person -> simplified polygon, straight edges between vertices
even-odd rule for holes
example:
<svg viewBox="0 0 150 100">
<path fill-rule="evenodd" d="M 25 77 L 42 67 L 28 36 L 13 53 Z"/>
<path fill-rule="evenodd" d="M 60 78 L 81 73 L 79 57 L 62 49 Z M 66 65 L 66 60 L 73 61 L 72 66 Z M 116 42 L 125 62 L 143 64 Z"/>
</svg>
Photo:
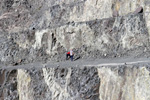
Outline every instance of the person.
<svg viewBox="0 0 150 100">
<path fill-rule="evenodd" d="M 71 48 L 70 53 L 70 58 L 72 62 L 73 60 L 73 56 L 74 54 Z"/>
<path fill-rule="evenodd" d="M 66 58 L 67 61 L 69 57 L 71 60 L 72 61 L 73 61 L 73 57 L 74 53 L 73 54 L 72 48 L 68 53 L 67 51 Z"/>
<path fill-rule="evenodd" d="M 70 52 L 67 52 L 66 56 L 66 60 L 68 60 L 68 56 L 70 59 Z"/>
</svg>

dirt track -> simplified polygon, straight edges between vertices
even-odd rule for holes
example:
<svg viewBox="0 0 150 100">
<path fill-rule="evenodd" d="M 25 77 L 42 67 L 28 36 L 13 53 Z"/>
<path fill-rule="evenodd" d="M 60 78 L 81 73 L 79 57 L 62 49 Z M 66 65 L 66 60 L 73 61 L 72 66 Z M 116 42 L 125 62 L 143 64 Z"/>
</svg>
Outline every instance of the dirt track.
<svg viewBox="0 0 150 100">
<path fill-rule="evenodd" d="M 1 66 L 3 66 L 0 69 L 8 69 L 6 70 L 11 69 L 9 70 L 16 69 L 28 69 L 33 68 L 40 69 L 44 67 L 93 67 L 106 66 L 110 66 L 125 65 L 131 65 L 142 64 L 146 64 L 150 63 L 150 58 L 116 58 L 112 59 L 83 59 L 71 62 L 70 60 L 63 62 L 49 62 L 45 63 L 37 62 L 29 64 L 20 65 L 16 66 L 6 66 L 0 65 Z"/>
</svg>

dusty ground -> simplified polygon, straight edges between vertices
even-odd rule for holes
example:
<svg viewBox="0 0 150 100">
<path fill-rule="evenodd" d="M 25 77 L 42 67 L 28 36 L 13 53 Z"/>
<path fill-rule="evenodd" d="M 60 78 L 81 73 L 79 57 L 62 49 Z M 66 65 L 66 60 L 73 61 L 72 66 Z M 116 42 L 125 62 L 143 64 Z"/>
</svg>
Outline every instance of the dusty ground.
<svg viewBox="0 0 150 100">
<path fill-rule="evenodd" d="M 81 59 L 74 61 L 66 60 L 68 61 L 58 62 L 50 62 L 44 63 L 38 62 L 27 64 L 20 65 L 16 66 L 11 66 L 13 65 L 8 66 L 0 65 L 1 67 L 0 69 L 5 69 L 9 70 L 10 68 L 10 70 L 15 69 L 28 69 L 33 68 L 37 69 L 41 68 L 40 69 L 44 67 L 67 67 L 65 68 L 70 67 L 84 67 L 88 66 L 86 67 L 90 66 L 88 67 L 96 66 L 94 67 L 103 66 L 111 66 L 124 65 L 128 65 L 143 64 L 150 63 L 150 58 L 146 58 L 142 57 L 144 58 L 140 57 L 142 58 L 126 57 L 127 58 L 123 57 L 121 58 L 115 58 L 111 59 L 113 58 L 107 59 Z"/>
</svg>

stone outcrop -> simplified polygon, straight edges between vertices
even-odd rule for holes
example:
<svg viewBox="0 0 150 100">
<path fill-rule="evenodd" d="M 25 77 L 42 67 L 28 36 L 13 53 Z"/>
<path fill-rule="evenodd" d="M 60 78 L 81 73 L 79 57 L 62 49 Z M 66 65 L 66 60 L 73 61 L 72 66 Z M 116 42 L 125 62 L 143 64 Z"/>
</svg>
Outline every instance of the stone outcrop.
<svg viewBox="0 0 150 100">
<path fill-rule="evenodd" d="M 134 2 L 128 1 L 130 0 L 123 1 L 125 2 L 119 1 L 107 0 L 103 1 L 99 0 L 68 1 L 66 0 L 62 1 L 58 0 L 53 1 L 45 0 L 36 1 L 32 0 L 10 1 L 6 5 L 5 0 L 0 2 L 3 10 L 1 11 L 0 22 L 1 41 L 0 46 L 0 59 L 1 63 L 6 64 L 11 64 L 16 65 L 25 63 L 29 63 L 37 61 L 43 61 L 43 62 L 52 60 L 57 61 L 64 61 L 66 51 L 73 48 L 77 58 L 83 58 L 91 57 L 96 58 L 108 58 L 112 57 L 133 56 L 145 56 L 149 57 L 149 38 L 148 15 L 146 18 L 146 9 L 144 5 L 144 1 Z M 129 2 L 129 6 L 127 2 L 127 1 Z"/>
<path fill-rule="evenodd" d="M 0 100 L 19 100 L 18 92 L 17 87 L 18 84 L 17 79 L 17 70 L 6 70 L 0 69 Z"/>
<path fill-rule="evenodd" d="M 49 67 L 49 66 L 42 68 L 33 68 L 29 69 L 29 68 L 14 69 L 9 71 L 8 69 L 2 70 L 0 71 L 2 76 L 4 76 L 0 78 L 1 81 L 0 86 L 1 100 L 56 100 L 130 100 L 128 99 L 135 100 L 149 100 L 150 96 L 150 89 L 149 84 L 150 86 L 149 66 L 146 64 L 140 64 L 136 65 L 128 65 L 108 66 L 104 66 L 82 67 L 68 67 L 70 68 L 62 67 Z"/>
<path fill-rule="evenodd" d="M 89 62 L 88 58 L 92 59 L 97 59 L 104 58 L 109 60 L 108 62 L 115 58 L 119 58 L 119 59 L 128 57 L 139 58 L 141 57 L 146 58 L 150 57 L 150 45 L 149 41 L 150 35 L 150 4 L 149 0 L 0 0 L 0 100 L 150 100 L 150 88 L 149 63 L 143 63 L 139 62 L 134 64 L 124 62 L 120 64 L 112 65 L 105 64 L 100 66 L 98 61 L 96 66 L 93 62 Z M 72 63 L 66 61 L 65 56 L 66 52 L 71 49 L 73 49 L 75 55 L 74 56 L 75 60 L 82 61 L 86 61 L 86 67 L 83 62 L 79 63 L 78 62 Z M 53 62 L 58 62 L 63 65 L 58 64 L 55 68 Z M 67 63 L 62 64 L 63 60 Z M 51 66 L 46 63 L 51 63 Z"/>
</svg>

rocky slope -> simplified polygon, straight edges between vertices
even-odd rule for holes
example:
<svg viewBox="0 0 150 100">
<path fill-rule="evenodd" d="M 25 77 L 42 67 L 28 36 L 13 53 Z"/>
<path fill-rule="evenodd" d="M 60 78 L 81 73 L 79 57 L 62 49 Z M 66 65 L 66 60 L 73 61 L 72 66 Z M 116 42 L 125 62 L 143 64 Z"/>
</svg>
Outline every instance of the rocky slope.
<svg viewBox="0 0 150 100">
<path fill-rule="evenodd" d="M 1 100 L 130 100 L 149 100 L 150 96 L 149 86 L 150 84 L 149 67 L 149 63 L 145 63 L 143 64 L 136 64 L 112 65 L 99 66 L 87 67 L 62 67 L 64 66 L 57 67 L 53 67 L 46 65 L 43 68 L 42 66 L 38 68 L 35 67 L 29 68 L 31 66 L 27 66 L 23 68 L 13 68 L 13 67 L 1 70 L 0 73 L 1 76 L 0 81 L 0 87 L 1 89 L 0 94 Z"/>
<path fill-rule="evenodd" d="M 132 0 L 119 1 L 113 0 L 83 0 L 77 1 L 63 0 L 65 1 L 55 0 L 2 0 L 0 3 L 1 7 L 0 16 L 0 42 L 0 59 L 1 63 L 8 64 L 13 64 L 15 65 L 25 63 L 29 63 L 37 61 L 47 61 L 51 60 L 58 61 L 64 61 L 66 51 L 73 48 L 77 58 L 88 58 L 86 57 L 100 58 L 128 56 L 149 56 L 149 22 L 148 9 L 149 5 L 149 1 L 143 0 L 136 1 Z"/>
<path fill-rule="evenodd" d="M 87 61 L 90 59 L 106 59 L 109 63 L 113 59 L 117 58 L 118 59 L 127 57 L 140 58 L 140 57 L 149 58 L 150 54 L 150 45 L 149 40 L 150 36 L 150 4 L 149 0 L 1 0 L 0 3 L 0 100 L 150 100 L 150 95 L 149 87 L 150 83 L 149 76 L 149 62 L 145 63 L 137 62 L 136 64 L 123 62 L 123 64 L 111 65 L 112 64 L 94 65 L 94 62 Z M 70 63 L 69 61 L 65 63 L 65 54 L 69 49 L 73 49 L 77 61 Z M 53 64 L 48 61 L 58 62 L 61 64 Z M 82 60 L 86 62 L 83 66 L 83 62 L 79 63 L 77 62 Z M 99 64 L 99 60 L 95 63 Z M 45 62 L 44 66 L 41 64 Z M 51 63 L 49 66 L 47 63 Z"/>
</svg>

